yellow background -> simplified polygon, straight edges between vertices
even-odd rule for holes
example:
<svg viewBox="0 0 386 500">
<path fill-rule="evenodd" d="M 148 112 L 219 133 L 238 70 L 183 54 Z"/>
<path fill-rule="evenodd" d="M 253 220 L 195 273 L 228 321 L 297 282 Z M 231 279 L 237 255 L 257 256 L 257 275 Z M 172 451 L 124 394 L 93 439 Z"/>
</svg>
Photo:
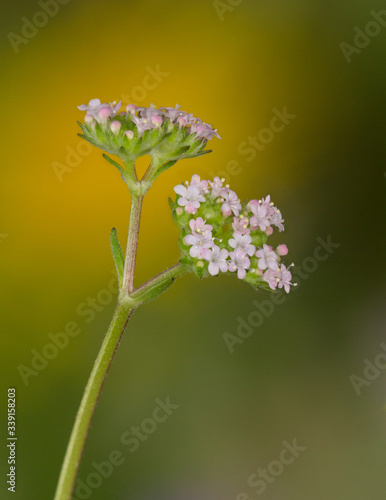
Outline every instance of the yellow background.
<svg viewBox="0 0 386 500">
<path fill-rule="evenodd" d="M 222 21 L 212 1 L 109 1 L 71 0 L 16 53 L 7 35 L 12 32 L 20 35 L 25 17 L 30 20 L 41 8 L 36 1 L 2 1 L 0 49 L 1 61 L 1 145 L 0 248 L 2 321 L 0 422 L 3 436 L 6 428 L 6 388 L 13 385 L 17 391 L 17 494 L 6 491 L 6 444 L 2 441 L 0 498 L 39 500 L 52 498 L 64 452 L 81 395 L 115 305 L 111 301 L 88 323 L 77 312 L 78 306 L 108 286 L 114 268 L 109 246 L 109 230 L 115 226 L 124 245 L 129 211 L 129 194 L 117 171 L 95 149 L 59 180 L 52 167 L 54 161 L 65 165 L 68 148 L 76 149 L 81 143 L 76 122 L 84 117 L 76 106 L 93 98 L 110 101 L 137 94 L 151 66 L 169 74 L 136 105 L 173 106 L 177 104 L 217 127 L 222 139 L 210 141 L 211 155 L 178 163 L 158 179 L 145 201 L 136 280 L 138 284 L 178 261 L 178 232 L 171 219 L 167 201 L 175 185 L 197 173 L 204 178 L 223 170 L 232 159 L 243 169 L 229 181 L 242 199 L 271 195 L 286 219 L 286 232 L 275 239 L 290 246 L 288 261 L 299 265 L 313 254 L 319 236 L 341 244 L 259 328 L 230 354 L 223 340 L 223 332 L 236 334 L 238 316 L 245 318 L 256 309 L 252 302 L 269 300 L 269 294 L 258 295 L 246 284 L 227 277 L 200 281 L 191 276 L 183 277 L 165 295 L 137 311 L 120 346 L 98 406 L 79 472 L 84 481 L 93 470 L 92 461 L 103 462 L 115 448 L 123 452 L 126 460 L 92 495 L 91 499 L 209 499 L 234 500 L 243 491 L 253 500 L 259 497 L 246 478 L 279 457 L 283 441 L 296 439 L 306 450 L 273 481 L 259 498 L 274 500 L 375 500 L 385 498 L 385 423 L 386 375 L 383 371 L 357 396 L 349 378 L 352 373 L 363 377 L 364 359 L 375 360 L 385 339 L 384 250 L 386 28 L 347 63 L 339 43 L 353 43 L 355 26 L 363 29 L 372 18 L 369 11 L 385 8 L 381 1 L 244 1 L 224 12 Z M 120 435 L 152 414 L 155 399 L 168 397 L 181 407 L 132 455 L 120 442 Z M 49 341 L 47 334 L 61 332 L 69 321 L 77 321 L 82 332 L 25 386 L 17 369 L 21 365 L 30 366 L 33 348 L 40 352 Z M 274 110 L 285 108 L 297 117 L 249 162 L 238 150 L 239 145 L 268 125 Z"/>
</svg>

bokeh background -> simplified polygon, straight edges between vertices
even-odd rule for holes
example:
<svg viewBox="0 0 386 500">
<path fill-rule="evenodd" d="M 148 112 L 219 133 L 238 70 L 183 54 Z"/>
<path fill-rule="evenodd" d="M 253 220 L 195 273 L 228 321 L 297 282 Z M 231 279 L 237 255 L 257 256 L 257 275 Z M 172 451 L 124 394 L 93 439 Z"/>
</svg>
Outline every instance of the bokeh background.
<svg viewBox="0 0 386 500">
<path fill-rule="evenodd" d="M 181 106 L 216 126 L 223 139 L 211 141 L 212 154 L 179 163 L 160 177 L 146 198 L 136 278 L 138 284 L 178 261 L 177 229 L 172 224 L 167 201 L 175 185 L 197 173 L 206 178 L 238 163 L 239 174 L 228 177 L 232 188 L 243 198 L 260 197 L 270 193 L 286 219 L 286 231 L 279 239 L 290 247 L 289 260 L 301 267 L 317 246 L 317 238 L 330 238 L 341 246 L 299 282 L 299 286 L 231 355 L 222 337 L 225 332 L 236 334 L 238 317 L 246 318 L 269 294 L 257 294 L 244 283 L 226 277 L 200 281 L 191 275 L 181 279 L 163 296 L 139 310 L 132 318 L 109 375 L 91 429 L 78 477 L 85 481 L 94 469 L 92 463 L 106 461 L 113 450 L 121 451 L 126 461 L 88 497 L 94 500 L 261 499 L 278 500 L 380 500 L 385 498 L 385 422 L 386 374 L 383 369 L 356 393 L 349 376 L 363 376 L 366 358 L 373 362 L 385 340 L 385 237 L 386 27 L 368 29 L 380 32 L 348 62 L 339 46 L 343 42 L 353 44 L 355 26 L 363 30 L 372 17 L 369 11 L 385 8 L 381 0 L 209 1 L 69 1 L 31 38 L 13 48 L 8 33 L 22 34 L 23 25 L 42 9 L 38 2 L 2 0 L 0 35 L 2 111 L 0 224 L 1 308 L 1 498 L 32 500 L 52 499 L 64 452 L 81 396 L 114 308 L 104 293 L 114 275 L 109 245 L 109 229 L 117 227 L 121 242 L 125 241 L 129 210 L 129 195 L 117 171 L 102 159 L 100 152 L 81 145 L 76 122 L 84 116 L 75 107 L 97 96 L 104 101 L 122 100 L 124 104 Z M 25 384 L 19 373 L 21 364 L 30 368 L 33 348 L 40 352 L 49 341 L 48 334 L 61 332 L 69 321 L 77 322 L 82 333 Z M 167 398 L 180 407 L 133 453 L 120 443 L 120 435 L 152 415 L 156 398 Z M 17 389 L 17 494 L 6 491 L 6 390 L 10 385 Z M 307 449 L 259 495 L 246 478 L 280 457 L 283 441 L 294 441 Z M 252 159 L 239 151 L 243 143 L 269 125 L 274 109 L 284 110 L 297 116 Z M 92 321 L 84 314 L 86 300 L 104 296 Z M 163 73 L 153 90 L 143 89 L 149 69 Z M 58 164 L 67 168 L 61 177 L 54 173 Z"/>
</svg>

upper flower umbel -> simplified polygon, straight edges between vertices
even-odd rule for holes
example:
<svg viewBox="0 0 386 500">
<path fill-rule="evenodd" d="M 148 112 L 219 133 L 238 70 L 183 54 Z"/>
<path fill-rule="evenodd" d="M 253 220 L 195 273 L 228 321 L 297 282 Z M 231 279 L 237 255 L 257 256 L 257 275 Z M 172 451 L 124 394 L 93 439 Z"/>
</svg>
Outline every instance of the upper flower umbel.
<svg viewBox="0 0 386 500">
<path fill-rule="evenodd" d="M 153 104 L 149 107 L 138 107 L 133 104 L 129 104 L 124 112 L 120 112 L 121 103 L 103 103 L 98 99 L 92 99 L 89 103 L 78 106 L 79 110 L 86 111 L 84 124 L 80 124 L 83 133 L 82 137 L 107 152 L 118 156 L 125 162 L 133 163 L 140 156 L 149 154 L 153 158 L 152 167 L 147 179 L 151 182 L 163 171 L 179 160 L 198 156 L 211 152 L 205 149 L 207 142 L 215 136 L 220 138 L 216 130 L 210 125 L 182 110 L 177 104 L 175 108 L 167 107 L 158 108 Z"/>
</svg>

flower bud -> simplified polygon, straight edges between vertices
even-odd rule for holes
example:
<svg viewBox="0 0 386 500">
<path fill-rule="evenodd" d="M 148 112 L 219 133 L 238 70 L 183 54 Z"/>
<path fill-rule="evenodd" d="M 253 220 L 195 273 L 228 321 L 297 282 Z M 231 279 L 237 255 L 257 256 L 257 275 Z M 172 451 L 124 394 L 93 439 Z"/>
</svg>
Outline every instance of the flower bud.
<svg viewBox="0 0 386 500">
<path fill-rule="evenodd" d="M 288 254 L 288 247 L 284 244 L 280 244 L 276 249 L 276 251 L 277 255 L 282 256 L 284 256 Z"/>
<path fill-rule="evenodd" d="M 111 116 L 111 110 L 107 107 L 103 107 L 99 110 L 98 114 L 99 120 L 100 118 L 100 123 L 105 124 L 110 116 Z"/>
<path fill-rule="evenodd" d="M 132 115 L 136 115 L 135 114 L 137 110 L 137 106 L 136 106 L 133 104 L 129 104 L 128 106 L 127 104 L 126 111 Z"/>
<path fill-rule="evenodd" d="M 118 121 L 116 120 L 112 122 L 110 126 L 111 129 L 114 134 L 118 134 L 121 128 L 121 123 Z"/>
<path fill-rule="evenodd" d="M 156 116 L 152 116 L 150 121 L 158 128 L 162 125 L 162 117 L 158 115 L 154 115 Z"/>
</svg>

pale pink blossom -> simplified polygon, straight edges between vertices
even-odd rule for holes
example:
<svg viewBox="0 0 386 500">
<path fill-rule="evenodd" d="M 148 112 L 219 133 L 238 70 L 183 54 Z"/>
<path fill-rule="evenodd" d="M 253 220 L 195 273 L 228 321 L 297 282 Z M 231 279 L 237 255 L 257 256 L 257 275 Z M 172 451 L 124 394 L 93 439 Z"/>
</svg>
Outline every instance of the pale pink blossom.
<svg viewBox="0 0 386 500">
<path fill-rule="evenodd" d="M 277 270 L 279 266 L 277 260 L 278 260 L 278 256 L 273 250 L 271 246 L 264 244 L 262 248 L 258 249 L 255 254 L 258 259 L 258 268 L 262 270 L 269 269 L 273 270 Z"/>
<path fill-rule="evenodd" d="M 236 250 L 236 249 L 240 249 L 244 251 L 247 255 L 252 256 L 254 255 L 256 249 L 254 245 L 250 244 L 252 243 L 252 237 L 249 235 L 243 235 L 236 233 L 233 234 L 233 239 L 228 240 L 229 246 Z"/>
<path fill-rule="evenodd" d="M 217 175 L 212 182 L 208 181 L 211 187 L 211 196 L 214 198 L 225 196 L 223 195 L 228 192 L 228 187 L 227 189 L 224 185 L 223 187 L 223 181 L 224 183 L 225 179 L 220 179 Z"/>
<path fill-rule="evenodd" d="M 238 248 L 234 252 L 230 252 L 229 257 L 230 255 L 231 261 L 228 266 L 229 271 L 234 272 L 237 270 L 237 275 L 239 279 L 243 279 L 246 275 L 246 271 L 250 266 L 250 259 L 242 249 Z"/>
<path fill-rule="evenodd" d="M 187 186 L 181 185 L 175 186 L 174 191 L 180 196 L 178 199 L 178 204 L 185 207 L 186 212 L 194 214 L 200 206 L 200 202 L 205 202 L 205 198 L 203 195 L 202 190 L 200 186 L 194 184 L 190 186 L 187 182 Z"/>
<path fill-rule="evenodd" d="M 216 244 L 212 248 L 207 250 L 207 254 L 205 258 L 209 263 L 208 270 L 211 275 L 218 275 L 219 271 L 226 272 L 228 269 L 228 264 L 227 259 L 230 253 L 225 249 L 221 249 Z"/>
<path fill-rule="evenodd" d="M 258 228 L 264 231 L 268 228 L 270 224 L 266 206 L 261 204 L 256 200 L 252 200 L 248 205 L 253 215 L 250 220 L 250 223 L 253 230 L 255 230 Z"/>
<path fill-rule="evenodd" d="M 221 209 L 224 215 L 227 216 L 231 215 L 232 213 L 236 216 L 239 216 L 239 213 L 242 207 L 239 199 L 234 191 L 230 190 L 228 192 L 224 193 L 222 197 L 223 197 L 224 201 L 222 205 Z"/>
</svg>

